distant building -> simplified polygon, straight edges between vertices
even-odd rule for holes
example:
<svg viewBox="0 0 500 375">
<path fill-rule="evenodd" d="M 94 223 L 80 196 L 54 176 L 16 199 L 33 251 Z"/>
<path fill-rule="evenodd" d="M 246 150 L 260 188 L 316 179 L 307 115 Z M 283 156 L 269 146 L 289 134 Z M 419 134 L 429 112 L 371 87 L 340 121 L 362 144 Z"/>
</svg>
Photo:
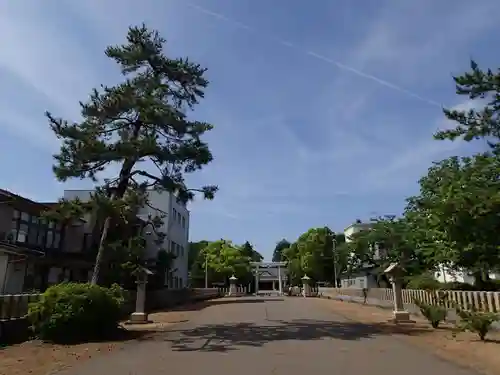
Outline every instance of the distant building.
<svg viewBox="0 0 500 375">
<path fill-rule="evenodd" d="M 178 202 L 176 198 L 173 194 L 166 192 L 158 192 L 151 190 L 149 193 L 149 206 L 140 207 L 137 217 L 146 221 L 149 216 L 159 216 L 163 217 L 163 226 L 156 230 L 165 234 L 165 241 L 162 247 L 176 256 L 171 271 L 165 279 L 165 286 L 176 289 L 186 287 L 188 283 L 188 251 L 189 233 L 190 213 L 186 206 Z M 153 229 L 144 228 L 146 241 L 145 259 L 156 259 L 160 248 L 155 242 L 155 234 Z M 66 190 L 63 195 L 67 199 L 73 199 L 77 197 L 83 201 L 90 199 L 91 190 Z"/>
<path fill-rule="evenodd" d="M 364 263 L 353 272 L 349 274 L 344 274 L 340 276 L 341 288 L 374 288 L 379 286 L 379 280 L 376 278 L 380 271 L 376 265 Z M 372 223 L 367 223 L 357 222 L 350 225 L 344 230 L 345 240 L 347 243 L 352 242 L 353 235 L 371 229 L 373 225 Z M 376 260 L 382 256 L 383 249 L 379 248 L 375 243 L 376 247 L 374 257 Z"/>
<path fill-rule="evenodd" d="M 83 230 L 84 221 L 78 220 L 67 225 L 63 225 L 46 219 L 40 214 L 50 208 L 50 204 L 36 202 L 0 188 L 0 294 L 15 294 L 37 290 L 44 290 L 52 284 L 64 281 L 87 281 L 95 258 L 95 253 L 89 252 L 89 239 Z"/>
</svg>

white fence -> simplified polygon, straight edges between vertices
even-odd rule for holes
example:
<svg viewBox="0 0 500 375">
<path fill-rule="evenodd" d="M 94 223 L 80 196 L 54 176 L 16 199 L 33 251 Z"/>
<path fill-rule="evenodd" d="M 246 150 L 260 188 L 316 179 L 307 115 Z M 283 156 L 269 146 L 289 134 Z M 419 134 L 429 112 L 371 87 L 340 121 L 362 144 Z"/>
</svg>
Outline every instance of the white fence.
<svg viewBox="0 0 500 375">
<path fill-rule="evenodd" d="M 441 290 L 437 291 L 412 290 L 407 289 L 402 290 L 403 302 L 406 305 L 414 305 L 414 299 L 418 299 L 424 302 L 431 304 L 441 300 L 445 306 L 451 309 L 455 306 L 459 306 L 462 309 L 467 310 L 473 308 L 483 311 L 489 312 L 500 313 L 500 292 L 470 291 Z M 363 289 L 347 288 L 325 288 L 319 287 L 319 294 L 323 296 L 341 299 L 343 296 L 352 297 L 356 299 L 365 299 Z M 368 289 L 366 296 L 368 302 L 387 304 L 393 303 L 394 297 L 392 289 L 378 288 Z"/>
</svg>

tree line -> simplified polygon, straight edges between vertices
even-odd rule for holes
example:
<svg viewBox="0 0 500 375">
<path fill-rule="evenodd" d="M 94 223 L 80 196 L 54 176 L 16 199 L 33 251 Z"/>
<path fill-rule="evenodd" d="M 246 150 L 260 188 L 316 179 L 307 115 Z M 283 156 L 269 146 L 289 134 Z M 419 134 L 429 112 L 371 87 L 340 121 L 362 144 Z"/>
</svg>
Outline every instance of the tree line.
<svg viewBox="0 0 500 375">
<path fill-rule="evenodd" d="M 222 284 L 227 285 L 230 277 L 234 276 L 238 278 L 238 283 L 246 285 L 252 282 L 254 276 L 252 272 L 252 262 L 259 262 L 263 260 L 263 256 L 247 241 L 242 245 L 238 245 L 229 240 L 222 239 L 215 241 L 208 241 L 190 242 L 188 264 L 190 275 L 191 286 L 202 287 L 207 283 L 209 287 L 215 284 Z"/>
<path fill-rule="evenodd" d="M 329 228 L 313 228 L 302 235 L 293 243 L 283 240 L 278 243 L 272 259 L 289 261 L 289 273 L 296 283 L 303 273 L 317 280 L 335 281 L 335 274 L 351 274 L 368 265 L 375 267 L 380 278 L 383 278 L 383 269 L 394 261 L 400 263 L 406 272 L 406 282 L 422 288 L 437 287 L 434 272 L 454 271 L 459 272 L 464 270 L 473 276 L 475 288 L 483 290 L 500 289 L 498 282 L 490 278 L 491 273 L 500 272 L 500 70 L 482 70 L 475 61 L 471 61 L 470 71 L 454 78 L 457 94 L 466 97 L 475 104 L 475 108 L 465 111 L 444 109 L 444 116 L 455 123 L 455 127 L 439 131 L 433 136 L 436 141 L 483 141 L 485 146 L 483 151 L 470 156 L 455 156 L 434 162 L 419 182 L 419 193 L 408 198 L 402 216 L 388 215 L 370 219 L 371 229 L 354 234 L 348 244 L 340 234 L 335 235 Z"/>
</svg>

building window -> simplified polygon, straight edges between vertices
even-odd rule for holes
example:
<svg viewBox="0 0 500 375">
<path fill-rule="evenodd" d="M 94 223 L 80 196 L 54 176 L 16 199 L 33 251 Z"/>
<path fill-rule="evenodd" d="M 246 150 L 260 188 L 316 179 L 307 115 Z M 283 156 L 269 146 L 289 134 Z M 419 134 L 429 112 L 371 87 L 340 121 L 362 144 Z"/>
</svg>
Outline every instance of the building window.
<svg viewBox="0 0 500 375">
<path fill-rule="evenodd" d="M 173 221 L 175 222 L 177 215 L 177 211 L 174 207 L 173 209 Z"/>
<path fill-rule="evenodd" d="M 28 238 L 28 234 L 29 228 L 28 224 L 24 223 L 19 223 L 19 228 L 17 232 L 17 236 L 16 241 L 19 242 L 23 243 L 27 242 Z"/>
<path fill-rule="evenodd" d="M 185 217 L 182 217 L 182 228 L 186 228 L 185 227 L 186 222 Z"/>
<path fill-rule="evenodd" d="M 181 224 L 181 216 L 179 212 L 177 214 L 177 220 L 178 224 Z"/>
<path fill-rule="evenodd" d="M 176 256 L 178 255 L 178 247 L 177 243 L 176 243 L 173 241 L 171 241 L 171 245 L 170 252 Z"/>
<path fill-rule="evenodd" d="M 184 257 L 184 247 L 183 246 L 179 246 L 180 248 L 180 253 L 181 257 Z"/>
</svg>

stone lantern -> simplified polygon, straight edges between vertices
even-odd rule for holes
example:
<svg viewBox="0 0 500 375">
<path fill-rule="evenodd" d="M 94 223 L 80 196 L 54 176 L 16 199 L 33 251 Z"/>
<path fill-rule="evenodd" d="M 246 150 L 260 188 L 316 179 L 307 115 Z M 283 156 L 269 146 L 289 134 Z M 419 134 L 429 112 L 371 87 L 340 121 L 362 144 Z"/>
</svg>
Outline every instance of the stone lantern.
<svg viewBox="0 0 500 375">
<path fill-rule="evenodd" d="M 399 263 L 392 263 L 383 271 L 387 275 L 392 284 L 393 293 L 394 297 L 394 306 L 393 317 L 392 321 L 399 323 L 405 323 L 414 322 L 410 319 L 410 315 L 404 308 L 402 293 L 402 283 L 403 269 Z"/>
<path fill-rule="evenodd" d="M 148 319 L 148 315 L 145 311 L 146 293 L 146 287 L 149 275 L 154 275 L 152 271 L 144 267 L 139 267 L 134 273 L 137 278 L 136 284 L 137 284 L 136 300 L 135 311 L 131 314 L 129 323 L 134 324 L 142 324 L 149 323 Z"/>
<path fill-rule="evenodd" d="M 301 280 L 302 280 L 303 286 L 303 296 L 306 297 L 310 297 L 311 295 L 310 277 L 309 277 L 306 275 L 304 275 Z"/>
<path fill-rule="evenodd" d="M 229 292 L 228 296 L 233 296 L 237 295 L 237 290 L 236 283 L 237 279 L 233 274 L 229 279 L 230 283 Z"/>
</svg>

